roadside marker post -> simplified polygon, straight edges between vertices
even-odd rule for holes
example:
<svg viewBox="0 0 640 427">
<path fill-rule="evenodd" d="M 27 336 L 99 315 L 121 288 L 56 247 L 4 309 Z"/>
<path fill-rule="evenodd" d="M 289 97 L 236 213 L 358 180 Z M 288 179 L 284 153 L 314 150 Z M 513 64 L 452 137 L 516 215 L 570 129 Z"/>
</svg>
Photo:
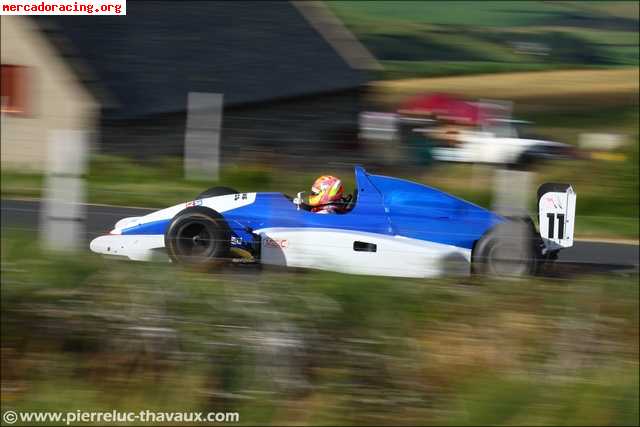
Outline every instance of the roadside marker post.
<svg viewBox="0 0 640 427">
<path fill-rule="evenodd" d="M 534 177 L 533 172 L 518 170 L 514 170 L 503 168 L 499 168 L 494 171 L 493 187 L 492 210 L 502 216 L 507 217 L 529 217 L 527 206 Z M 509 237 L 520 244 L 519 252 L 527 257 L 531 256 L 531 251 L 530 238 L 528 232 L 528 226 L 525 222 L 515 221 L 511 232 L 515 234 Z"/>
<path fill-rule="evenodd" d="M 83 242 L 85 231 L 86 208 L 84 203 L 86 196 L 85 176 L 88 158 L 87 132 L 78 130 L 57 130 L 51 132 L 49 137 L 47 162 L 40 221 L 40 234 L 42 242 L 46 248 L 56 250 L 73 250 L 79 248 Z"/>
<path fill-rule="evenodd" d="M 219 177 L 220 167 L 220 143 L 223 109 L 223 94 L 190 92 L 188 95 L 184 153 L 184 171 L 186 179 L 217 181 Z"/>
</svg>

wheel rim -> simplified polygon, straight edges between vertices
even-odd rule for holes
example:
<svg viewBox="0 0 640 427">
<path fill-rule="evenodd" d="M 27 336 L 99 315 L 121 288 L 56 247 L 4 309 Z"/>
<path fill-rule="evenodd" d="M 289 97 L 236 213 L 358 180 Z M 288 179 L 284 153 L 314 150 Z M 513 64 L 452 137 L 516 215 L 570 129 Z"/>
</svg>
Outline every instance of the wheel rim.
<svg viewBox="0 0 640 427">
<path fill-rule="evenodd" d="M 205 223 L 198 221 L 192 221 L 180 227 L 176 235 L 176 247 L 178 255 L 183 257 L 196 258 L 206 257 L 215 250 L 216 242 Z"/>
<path fill-rule="evenodd" d="M 514 276 L 519 276 L 527 273 L 529 261 L 526 249 L 520 245 L 514 244 L 497 244 L 491 248 L 488 258 L 488 262 L 492 273 L 497 275 Z"/>
</svg>

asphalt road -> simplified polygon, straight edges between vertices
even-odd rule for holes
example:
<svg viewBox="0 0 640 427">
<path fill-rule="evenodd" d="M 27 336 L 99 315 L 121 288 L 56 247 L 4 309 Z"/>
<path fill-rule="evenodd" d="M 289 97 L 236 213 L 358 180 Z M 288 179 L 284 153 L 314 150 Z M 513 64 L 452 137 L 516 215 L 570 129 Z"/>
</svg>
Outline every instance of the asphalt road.
<svg viewBox="0 0 640 427">
<path fill-rule="evenodd" d="M 610 272 L 637 272 L 639 261 L 639 246 L 634 244 L 581 241 L 576 241 L 573 247 L 561 251 L 557 262 L 561 264 L 567 269 L 583 272 L 597 271 Z M 15 230 L 30 231 L 37 231 L 38 228 L 40 201 L 12 200 L 1 199 L 1 225 L 3 232 Z M 118 220 L 125 217 L 145 215 L 154 209 L 131 208 L 102 205 L 87 205 L 86 234 L 87 242 L 94 237 L 107 233 Z"/>
</svg>

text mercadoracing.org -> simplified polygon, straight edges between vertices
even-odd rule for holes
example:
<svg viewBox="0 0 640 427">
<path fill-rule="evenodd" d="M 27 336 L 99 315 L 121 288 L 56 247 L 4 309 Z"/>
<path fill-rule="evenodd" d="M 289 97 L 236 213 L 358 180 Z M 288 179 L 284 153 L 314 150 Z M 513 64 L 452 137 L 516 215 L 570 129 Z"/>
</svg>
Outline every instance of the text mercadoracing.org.
<svg viewBox="0 0 640 427">
<path fill-rule="evenodd" d="M 0 0 L 0 15 L 76 15 L 80 16 L 85 15 L 126 15 L 126 0 Z"/>
</svg>

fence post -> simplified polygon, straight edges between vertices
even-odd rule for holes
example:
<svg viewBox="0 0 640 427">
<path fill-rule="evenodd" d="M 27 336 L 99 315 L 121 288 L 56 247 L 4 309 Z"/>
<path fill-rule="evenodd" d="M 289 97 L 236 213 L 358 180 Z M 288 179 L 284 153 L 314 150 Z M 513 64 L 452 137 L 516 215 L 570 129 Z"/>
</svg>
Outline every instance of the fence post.
<svg viewBox="0 0 640 427">
<path fill-rule="evenodd" d="M 56 250 L 70 250 L 77 249 L 84 240 L 86 211 L 85 200 L 85 175 L 88 157 L 87 132 L 78 130 L 56 130 L 50 132 L 48 143 L 48 152 L 42 204 L 40 212 L 40 234 L 45 247 Z"/>
<path fill-rule="evenodd" d="M 534 176 L 532 172 L 499 168 L 494 171 L 492 207 L 494 211 L 503 216 L 520 218 L 523 217 L 529 217 L 528 212 L 527 205 L 531 192 L 532 183 Z M 532 256 L 531 251 L 532 246 L 528 232 L 529 227 L 525 222 L 519 221 L 515 221 L 510 229 L 513 234 L 507 237 L 520 244 L 520 253 L 527 257 Z"/>
<path fill-rule="evenodd" d="M 190 179 L 215 181 L 219 180 L 220 158 L 220 142 L 223 107 L 223 94 L 190 92 L 188 96 L 187 115 L 185 136 L 184 165 L 185 178 Z"/>
<path fill-rule="evenodd" d="M 526 171 L 497 168 L 494 173 L 494 183 L 492 203 L 492 209 L 501 215 L 510 216 L 517 216 L 528 215 L 528 208 L 527 203 L 531 195 L 531 190 L 533 177 L 533 173 Z"/>
</svg>

